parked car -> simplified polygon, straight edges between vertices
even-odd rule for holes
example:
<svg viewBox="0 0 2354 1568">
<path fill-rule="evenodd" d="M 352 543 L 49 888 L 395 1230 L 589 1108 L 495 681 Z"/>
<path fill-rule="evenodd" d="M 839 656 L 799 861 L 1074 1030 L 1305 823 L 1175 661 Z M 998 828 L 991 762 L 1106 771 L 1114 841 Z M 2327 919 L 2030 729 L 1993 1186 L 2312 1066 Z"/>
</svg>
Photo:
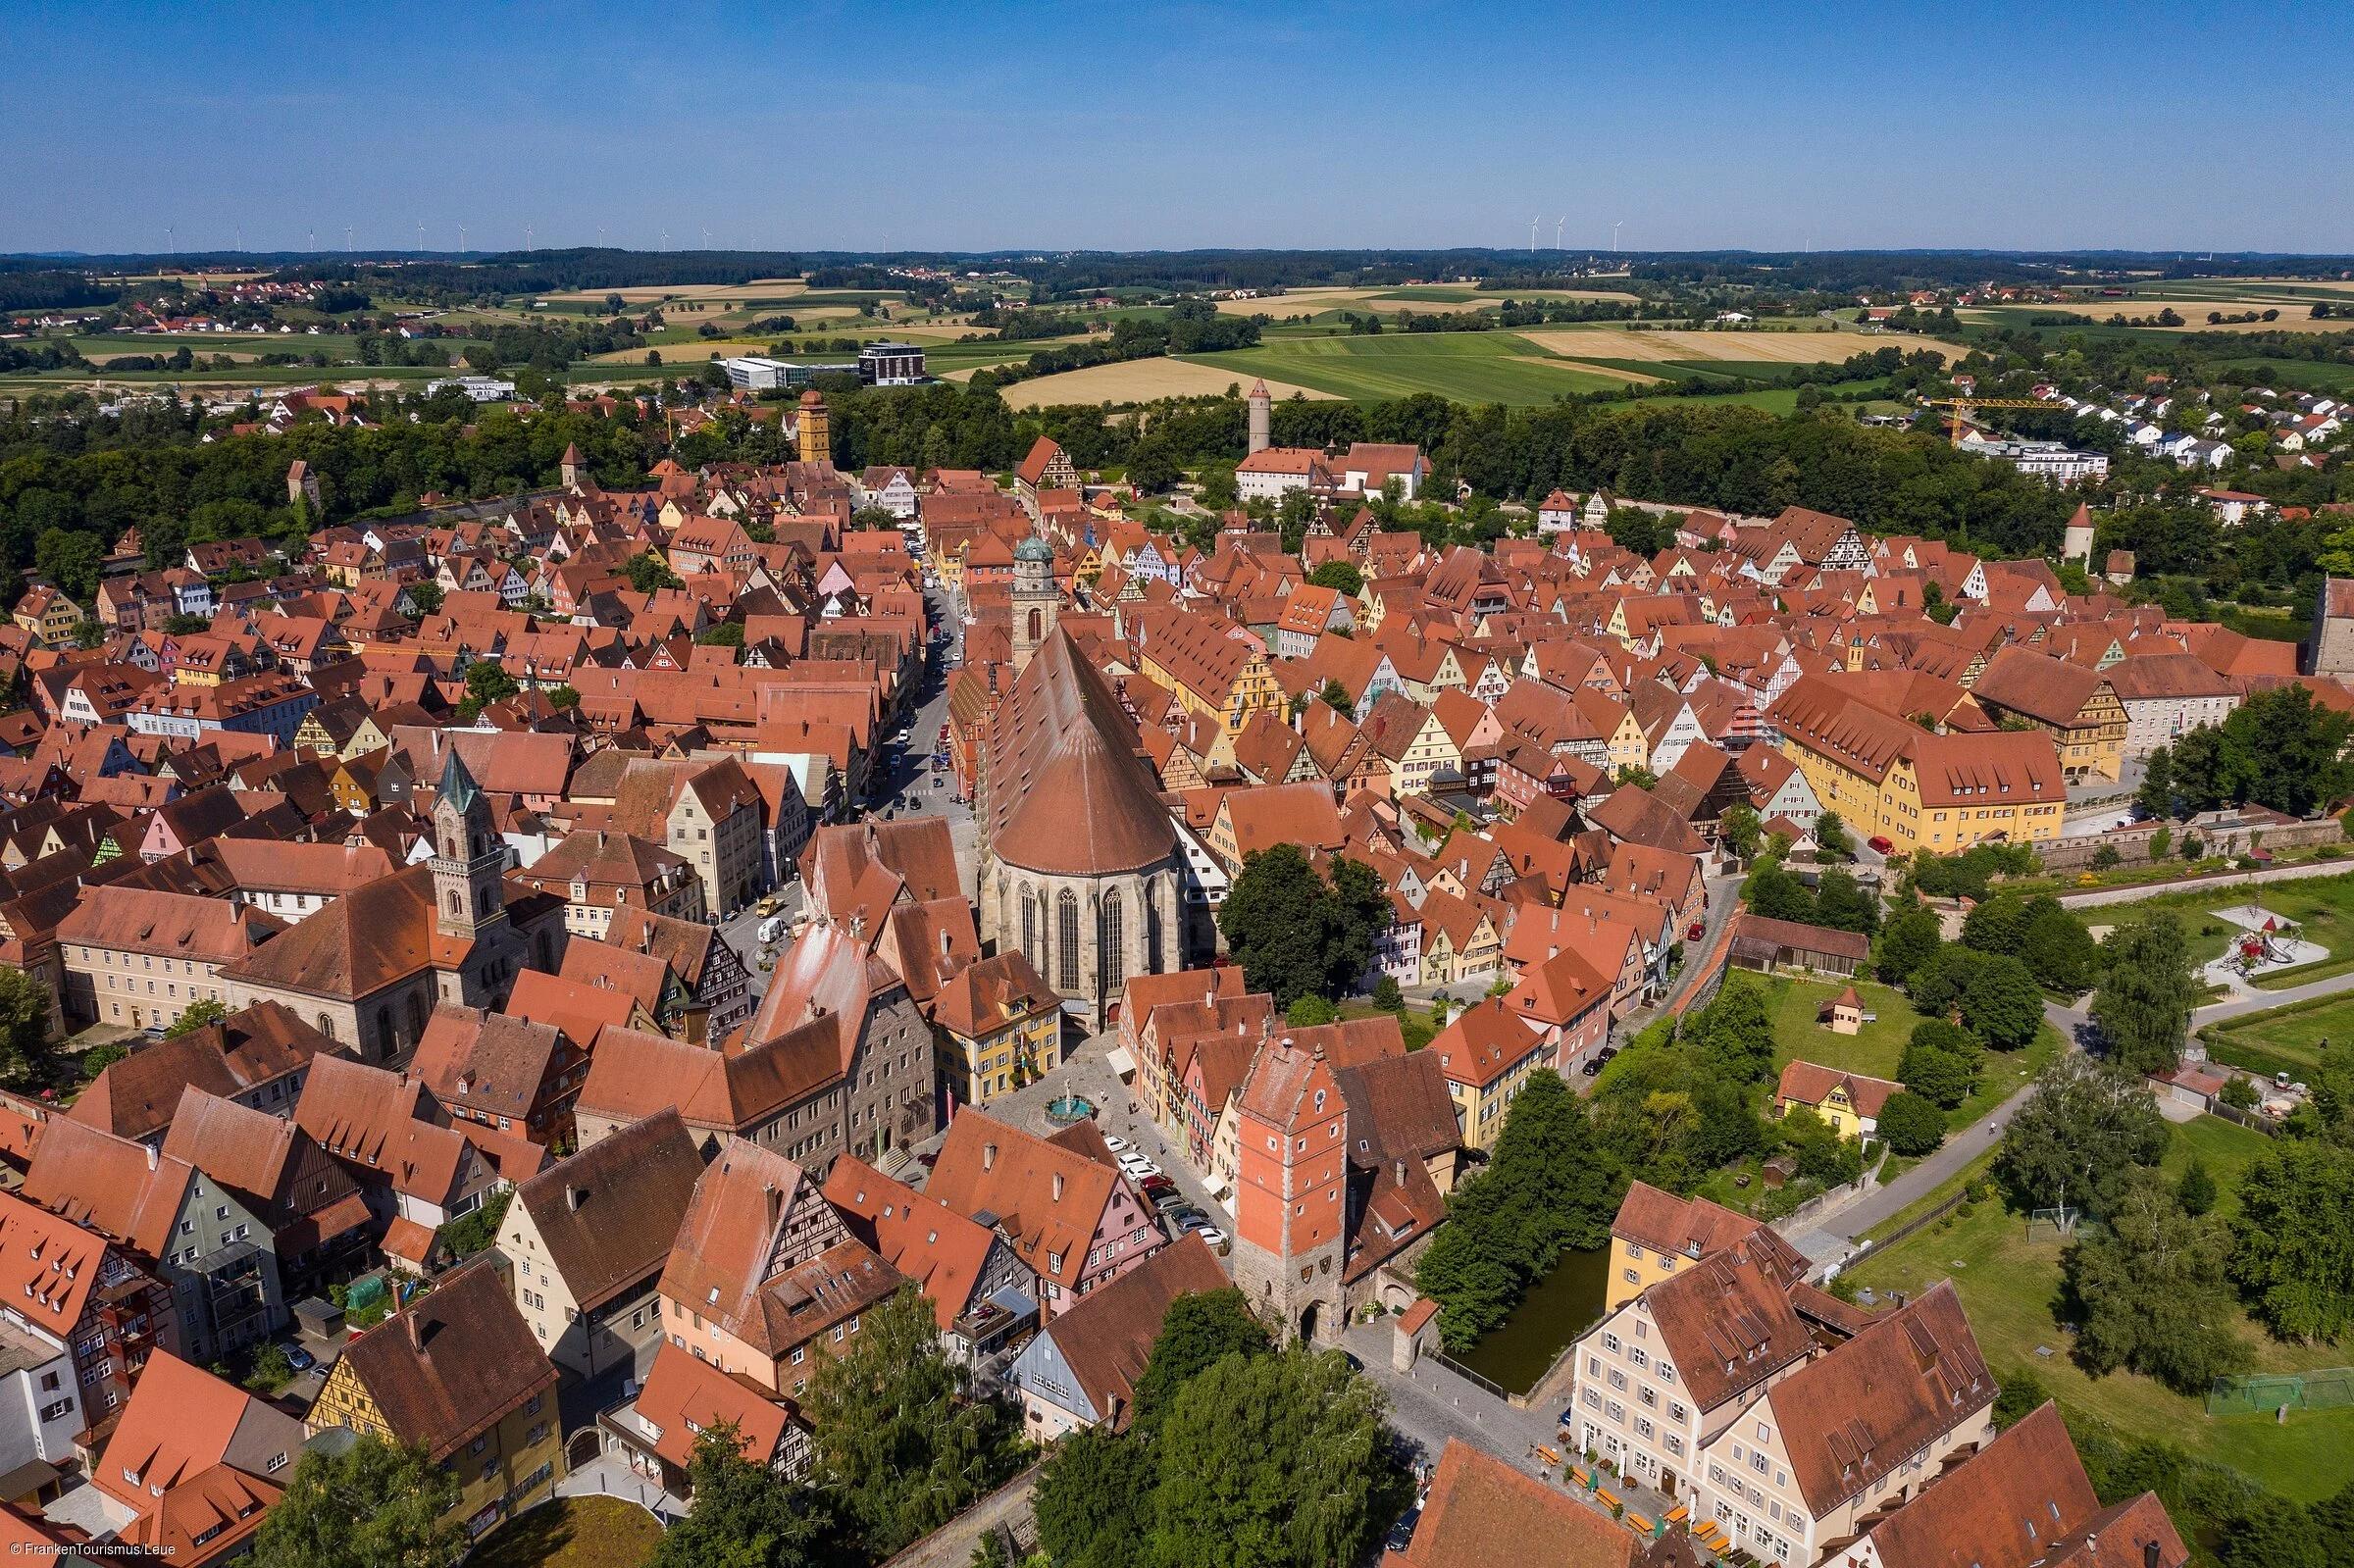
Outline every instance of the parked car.
<svg viewBox="0 0 2354 1568">
<path fill-rule="evenodd" d="M 1115 1135 L 1105 1135 L 1103 1138 L 1106 1147 L 1116 1155 L 1122 1153 L 1131 1151 L 1132 1145 L 1125 1139 Z"/>
<path fill-rule="evenodd" d="M 1687 930 L 1687 940 L 1698 941 L 1706 936 L 1706 926 L 1705 921 L 1694 921 Z"/>
<path fill-rule="evenodd" d="M 297 1342 L 288 1340 L 281 1346 L 289 1364 L 297 1372 L 309 1370 L 315 1365 L 315 1358 Z"/>
<path fill-rule="evenodd" d="M 1194 1232 L 1219 1255 L 1226 1255 L 1231 1250 L 1231 1241 L 1224 1232 L 1215 1226 L 1205 1226 Z"/>
<path fill-rule="evenodd" d="M 1868 846 L 1874 851 L 1883 855 L 1887 854 L 1893 850 L 1894 846 L 1893 841 L 1884 835 L 1874 835 L 1868 839 Z"/>
<path fill-rule="evenodd" d="M 1131 1164 L 1123 1162 L 1122 1169 L 1133 1181 L 1163 1174 L 1158 1166 L 1150 1161 L 1140 1159 L 1139 1163 Z"/>
</svg>

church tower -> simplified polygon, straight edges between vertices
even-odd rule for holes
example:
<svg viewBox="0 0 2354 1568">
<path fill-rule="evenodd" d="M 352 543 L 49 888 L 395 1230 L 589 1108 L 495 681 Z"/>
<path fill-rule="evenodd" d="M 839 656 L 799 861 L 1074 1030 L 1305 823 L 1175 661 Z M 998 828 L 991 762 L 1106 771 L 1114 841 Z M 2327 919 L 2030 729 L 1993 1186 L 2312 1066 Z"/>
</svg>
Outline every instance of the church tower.
<svg viewBox="0 0 2354 1568">
<path fill-rule="evenodd" d="M 830 413 L 820 393 L 811 387 L 801 394 L 798 405 L 797 424 L 797 448 L 799 460 L 805 463 L 831 462 Z"/>
<path fill-rule="evenodd" d="M 1271 439 L 1271 396 L 1262 379 L 1255 381 L 1248 396 L 1248 454 L 1254 455 L 1267 449 Z"/>
<path fill-rule="evenodd" d="M 435 853 L 431 861 L 435 889 L 437 933 L 454 939 L 473 940 L 506 922 L 503 880 L 506 851 L 486 800 L 453 746 L 444 767 L 434 811 Z"/>
<path fill-rule="evenodd" d="M 1018 674 L 1056 628 L 1061 596 L 1053 577 L 1051 545 L 1034 533 L 1020 541 L 1013 549 L 1013 581 L 1011 590 L 1013 663 Z"/>
</svg>

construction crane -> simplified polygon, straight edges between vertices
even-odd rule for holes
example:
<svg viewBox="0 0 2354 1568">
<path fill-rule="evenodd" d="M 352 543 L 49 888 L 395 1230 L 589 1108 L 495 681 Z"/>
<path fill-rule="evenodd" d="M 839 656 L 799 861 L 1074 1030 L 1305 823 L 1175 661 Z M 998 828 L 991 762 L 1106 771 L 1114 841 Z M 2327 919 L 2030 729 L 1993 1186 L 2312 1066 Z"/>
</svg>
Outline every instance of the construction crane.
<svg viewBox="0 0 2354 1568">
<path fill-rule="evenodd" d="M 1971 398 L 1921 399 L 1923 407 L 1942 407 L 1951 409 L 1952 444 L 1958 447 L 1961 443 L 1964 428 L 1971 423 L 1971 416 L 1975 410 L 1992 408 L 2044 409 L 2054 406 L 2045 400 L 2032 398 Z"/>
</svg>

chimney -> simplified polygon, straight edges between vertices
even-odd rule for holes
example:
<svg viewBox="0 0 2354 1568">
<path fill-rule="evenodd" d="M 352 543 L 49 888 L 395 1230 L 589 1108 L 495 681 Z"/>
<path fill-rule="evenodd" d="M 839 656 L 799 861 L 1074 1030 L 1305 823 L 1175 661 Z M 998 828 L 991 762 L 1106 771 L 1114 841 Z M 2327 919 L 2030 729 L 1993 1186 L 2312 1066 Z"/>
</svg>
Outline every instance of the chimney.
<svg viewBox="0 0 2354 1568">
<path fill-rule="evenodd" d="M 413 1308 L 398 1314 L 405 1326 L 406 1333 L 412 1347 L 421 1355 L 426 1353 L 420 1314 Z"/>
<path fill-rule="evenodd" d="M 993 1141 L 984 1144 L 983 1155 L 983 1169 L 985 1173 L 992 1171 L 997 1154 L 997 1146 Z"/>
<path fill-rule="evenodd" d="M 566 1193 L 568 1208 L 575 1213 L 580 1209 L 588 1194 L 587 1189 L 577 1187 L 567 1187 Z"/>
<path fill-rule="evenodd" d="M 1063 1194 L 1065 1183 L 1065 1174 L 1059 1171 L 1052 1173 L 1051 1182 L 1051 1195 L 1052 1201 L 1058 1202 Z"/>
<path fill-rule="evenodd" d="M 782 1216 L 784 1205 L 784 1194 L 773 1182 L 764 1186 L 768 1222 L 772 1228 L 778 1224 Z"/>
<path fill-rule="evenodd" d="M 2143 1568 L 2161 1568 L 2161 1547 L 2156 1539 L 2143 1543 Z M 2087 1551 L 2090 1551 L 2090 1543 L 2088 1539 Z"/>
<path fill-rule="evenodd" d="M 948 931 L 943 930 L 940 935 L 941 957 L 946 960 L 950 957 L 951 936 Z"/>
<path fill-rule="evenodd" d="M 153 1144 L 145 1145 L 146 1161 L 148 1170 L 152 1172 L 158 1168 L 158 1150 Z"/>
</svg>

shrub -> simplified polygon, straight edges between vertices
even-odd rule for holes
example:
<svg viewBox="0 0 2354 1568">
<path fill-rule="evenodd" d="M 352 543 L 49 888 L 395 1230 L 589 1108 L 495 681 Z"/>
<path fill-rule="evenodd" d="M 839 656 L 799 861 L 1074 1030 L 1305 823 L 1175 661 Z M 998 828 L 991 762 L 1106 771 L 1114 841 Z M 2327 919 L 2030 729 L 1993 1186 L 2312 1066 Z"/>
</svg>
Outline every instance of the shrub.
<svg viewBox="0 0 2354 1568">
<path fill-rule="evenodd" d="M 1907 1090 L 1891 1095 L 1882 1107 L 1878 1119 L 1878 1132 L 1894 1152 L 1911 1158 L 1931 1152 L 1943 1142 L 1946 1130 L 1944 1114 L 1929 1098 Z"/>
</svg>

